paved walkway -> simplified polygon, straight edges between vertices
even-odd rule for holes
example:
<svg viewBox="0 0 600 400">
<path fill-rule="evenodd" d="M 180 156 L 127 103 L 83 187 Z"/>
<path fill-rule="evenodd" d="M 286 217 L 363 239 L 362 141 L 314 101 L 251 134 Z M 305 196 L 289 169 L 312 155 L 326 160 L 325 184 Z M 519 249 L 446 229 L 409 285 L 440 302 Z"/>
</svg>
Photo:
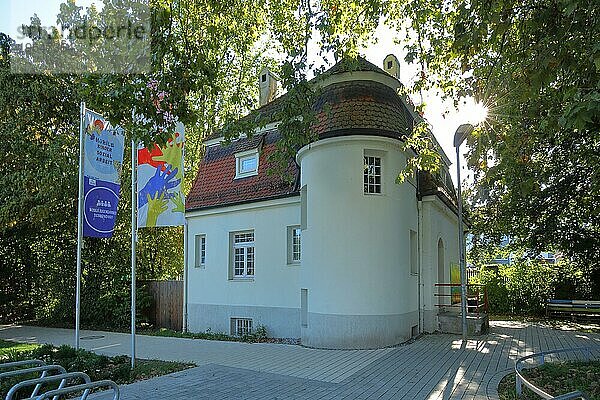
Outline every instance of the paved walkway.
<svg viewBox="0 0 600 400">
<path fill-rule="evenodd" d="M 427 335 L 411 343 L 389 349 L 357 351 L 307 349 L 299 346 L 267 344 L 253 344 L 142 336 L 137 337 L 138 358 L 154 358 L 166 360 L 195 362 L 199 367 L 122 387 L 122 400 L 231 399 L 312 399 L 316 400 L 365 399 L 497 399 L 497 385 L 500 379 L 514 367 L 514 359 L 533 352 L 562 348 L 600 345 L 600 335 L 556 330 L 540 325 L 498 321 L 491 323 L 491 333 L 462 343 L 458 336 L 441 334 Z M 73 331 L 36 327 L 0 326 L 0 338 L 12 340 L 56 344 L 73 344 Z M 108 355 L 128 354 L 130 335 L 104 332 L 82 331 L 82 344 L 84 348 Z M 99 394 L 99 400 L 107 397 Z"/>
</svg>

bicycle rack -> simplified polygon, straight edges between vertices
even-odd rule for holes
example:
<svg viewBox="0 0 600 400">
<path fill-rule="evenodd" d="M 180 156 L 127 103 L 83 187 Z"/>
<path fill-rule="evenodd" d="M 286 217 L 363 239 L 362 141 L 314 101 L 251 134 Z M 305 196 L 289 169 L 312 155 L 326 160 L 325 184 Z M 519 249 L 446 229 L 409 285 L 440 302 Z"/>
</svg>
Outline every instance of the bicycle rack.
<svg viewBox="0 0 600 400">
<path fill-rule="evenodd" d="M 4 372 L 0 372 L 0 380 L 8 378 L 23 378 L 28 375 L 36 373 L 40 375 L 36 378 L 22 380 L 11 387 L 4 400 L 13 400 L 17 392 L 24 388 L 33 386 L 34 388 L 30 396 L 27 400 L 45 400 L 47 399 L 58 400 L 62 395 L 82 392 L 78 400 L 86 400 L 93 389 L 97 389 L 106 388 L 113 391 L 113 400 L 119 400 L 120 396 L 119 388 L 115 382 L 108 380 L 103 380 L 92 382 L 90 378 L 87 374 L 80 372 L 67 372 L 64 367 L 57 365 L 46 365 L 44 361 L 38 360 L 27 360 L 7 363 L 0 363 L 0 371 L 5 370 L 9 370 Z M 41 393 L 42 388 L 46 383 L 59 382 L 58 388 Z M 75 385 L 71 385 L 72 381 L 80 378 L 84 383 Z M 58 372 L 53 375 L 47 375 L 52 372 Z"/>
<path fill-rule="evenodd" d="M 91 379 L 87 374 L 80 372 L 71 372 L 63 374 L 50 376 L 41 378 L 26 380 L 15 384 L 9 391 L 6 396 L 5 400 L 12 400 L 16 393 L 23 388 L 36 385 L 29 398 L 33 398 L 39 395 L 39 391 L 44 384 L 60 381 L 58 389 L 66 388 L 67 380 L 80 378 L 86 383 L 91 383 Z M 59 398 L 55 397 L 56 400 Z"/>
<path fill-rule="evenodd" d="M 48 399 L 52 397 L 79 392 L 83 390 L 84 392 L 78 400 L 86 400 L 89 394 L 89 390 L 99 388 L 107 387 L 113 390 L 113 400 L 119 400 L 120 396 L 119 389 L 115 382 L 108 380 L 102 380 L 89 383 L 66 387 L 66 388 L 52 390 L 44 393 L 35 398 L 35 400 L 44 400 Z"/>
<path fill-rule="evenodd" d="M 26 375 L 32 373 L 41 373 L 40 378 L 46 377 L 48 374 L 48 372 L 54 371 L 58 371 L 59 374 L 64 374 L 67 372 L 63 366 L 57 365 L 41 365 L 43 366 L 34 367 L 30 368 L 18 369 L 6 372 L 0 373 L 0 379 L 10 378 L 13 377 L 17 377 L 21 375 Z"/>
</svg>

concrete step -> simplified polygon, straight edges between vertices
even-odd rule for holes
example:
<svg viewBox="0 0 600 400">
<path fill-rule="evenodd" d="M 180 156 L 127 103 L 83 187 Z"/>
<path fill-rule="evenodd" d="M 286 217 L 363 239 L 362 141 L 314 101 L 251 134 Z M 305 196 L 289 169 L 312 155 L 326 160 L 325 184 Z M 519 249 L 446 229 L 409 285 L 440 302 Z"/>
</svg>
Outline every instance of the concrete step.
<svg viewBox="0 0 600 400">
<path fill-rule="evenodd" d="M 440 312 L 438 315 L 439 330 L 444 333 L 462 334 L 462 319 L 460 314 L 453 312 Z M 489 329 L 489 319 L 487 314 L 482 313 L 480 314 L 467 314 L 467 325 L 468 335 L 479 335 L 487 333 Z"/>
</svg>

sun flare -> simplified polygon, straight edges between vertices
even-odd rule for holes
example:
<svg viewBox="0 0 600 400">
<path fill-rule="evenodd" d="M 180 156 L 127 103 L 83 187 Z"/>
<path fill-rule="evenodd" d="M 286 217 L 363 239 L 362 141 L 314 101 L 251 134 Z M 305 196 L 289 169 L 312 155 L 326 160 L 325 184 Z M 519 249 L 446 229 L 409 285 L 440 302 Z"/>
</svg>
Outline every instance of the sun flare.
<svg viewBox="0 0 600 400">
<path fill-rule="evenodd" d="M 487 119 L 488 115 L 488 107 L 482 103 L 478 102 L 471 98 L 464 101 L 463 106 L 461 112 L 464 113 L 466 121 L 476 126 L 482 123 Z"/>
</svg>

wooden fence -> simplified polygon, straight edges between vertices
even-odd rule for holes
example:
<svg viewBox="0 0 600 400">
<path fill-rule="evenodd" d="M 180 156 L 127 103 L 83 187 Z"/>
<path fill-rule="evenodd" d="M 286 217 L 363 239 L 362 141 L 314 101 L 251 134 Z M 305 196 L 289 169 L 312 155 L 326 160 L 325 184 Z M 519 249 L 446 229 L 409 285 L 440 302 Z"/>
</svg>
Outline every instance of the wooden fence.
<svg viewBox="0 0 600 400">
<path fill-rule="evenodd" d="M 148 314 L 149 322 L 157 328 L 165 328 L 180 331 L 182 330 L 183 310 L 183 281 L 179 280 L 170 280 L 168 281 L 144 281 L 140 282 L 148 287 L 149 292 L 153 300 L 151 305 L 147 313 Z"/>
</svg>

